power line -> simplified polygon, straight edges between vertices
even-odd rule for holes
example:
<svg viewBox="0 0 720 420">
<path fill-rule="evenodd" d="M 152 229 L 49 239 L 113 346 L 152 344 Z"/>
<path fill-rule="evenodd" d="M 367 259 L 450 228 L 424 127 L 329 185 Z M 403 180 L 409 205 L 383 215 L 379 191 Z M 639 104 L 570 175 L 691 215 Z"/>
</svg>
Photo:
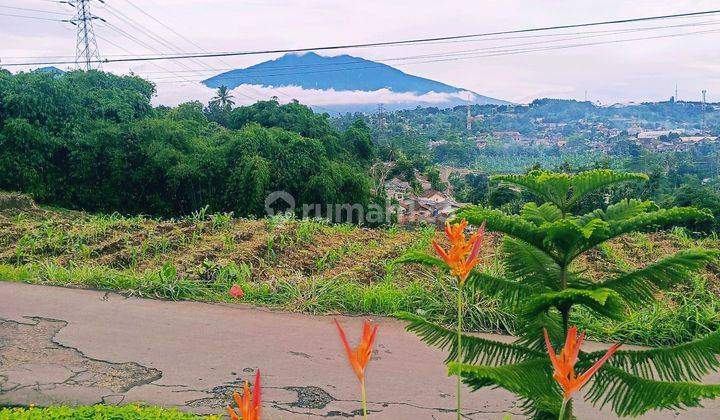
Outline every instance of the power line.
<svg viewBox="0 0 720 420">
<path fill-rule="evenodd" d="M 67 16 L 67 13 L 62 12 L 50 11 L 38 9 L 19 7 L 8 6 L 0 5 L 0 8 L 17 10 L 26 11 L 36 12 L 50 14 L 55 14 Z"/>
<path fill-rule="evenodd" d="M 60 22 L 65 22 L 64 20 L 58 19 L 45 18 L 41 17 L 34 16 L 20 15 L 14 14 L 0 13 L 0 16 L 12 17 L 19 18 L 30 19 L 47 21 Z M 63 63 L 66 64 L 68 63 Z"/>
<path fill-rule="evenodd" d="M 105 10 L 117 17 L 145 35 L 152 40 L 176 53 L 185 53 L 178 48 L 173 44 L 158 34 L 154 32 L 138 22 L 135 21 L 122 12 L 106 4 L 105 6 Z M 190 69 L 183 62 L 178 61 L 179 65 L 187 69 Z M 192 60 L 201 65 L 205 64 L 197 60 Z M 155 48 L 153 51 L 159 52 Z"/>
<path fill-rule="evenodd" d="M 106 4 L 105 10 L 114 16 L 127 23 L 131 27 L 145 35 L 152 40 L 167 48 L 177 52 L 183 52 L 179 48 L 161 36 L 135 21 L 124 13 Z M 144 41 L 113 24 L 105 22 L 108 27 L 119 33 L 126 38 L 158 54 L 162 54 L 160 51 Z M 182 79 L 187 82 L 193 82 L 180 74 L 180 70 L 173 71 L 161 66 L 156 66 Z M 191 70 L 187 65 L 178 60 L 178 64 L 187 70 Z M 198 60 L 192 60 L 200 65 L 207 66 Z M 256 101 L 258 98 L 253 98 L 247 97 Z M 127 51 L 126 49 L 122 48 L 123 50 Z"/>
<path fill-rule="evenodd" d="M 615 31 L 598 34 L 560 39 L 556 39 L 522 43 L 479 48 L 466 50 L 459 50 L 429 54 L 398 57 L 394 57 L 372 60 L 376 62 L 385 63 L 418 59 L 447 57 L 467 55 L 474 52 L 499 50 L 506 49 L 510 47 L 516 47 L 532 45 L 545 44 L 600 37 L 638 31 L 638 29 L 627 29 L 625 30 Z M 253 71 L 264 72 L 263 77 L 268 70 L 281 70 L 286 69 L 293 70 L 302 68 L 333 67 L 344 65 L 364 64 L 368 62 L 366 59 L 337 62 L 296 65 L 276 65 L 266 66 L 261 69 L 248 68 L 243 70 L 243 76 L 247 76 L 248 72 L 252 73 Z M 720 22 L 717 20 L 687 25 L 682 25 L 647 28 L 642 28 L 642 30 L 659 29 L 665 29 L 689 26 L 717 26 Z M 213 72 L 228 70 L 235 70 L 232 68 L 213 68 L 209 70 L 195 69 L 190 72 L 198 74 L 200 73 Z M 277 76 L 297 74 L 294 72 L 287 73 L 278 73 Z M 339 70 L 351 70 L 350 66 L 348 68 Z M 681 36 L 685 34 L 680 33 L 675 35 Z M 146 74 L 151 74 L 154 72 L 146 72 Z"/>
<path fill-rule="evenodd" d="M 98 35 L 97 38 L 102 40 L 107 43 L 114 46 L 119 49 L 128 53 L 133 54 L 132 52 L 125 48 L 110 40 Z M 157 63 L 153 62 L 150 62 L 150 64 L 168 73 L 173 73 L 173 71 L 166 68 Z"/>
<path fill-rule="evenodd" d="M 186 37 L 150 14 L 130 0 L 126 0 L 128 4 L 143 14 L 159 24 L 180 38 L 206 53 L 210 53 L 207 50 L 190 39 Z M 209 71 L 215 71 L 212 67 L 202 62 L 193 59 L 194 62 L 198 62 Z M 294 99 L 289 95 L 279 89 L 273 89 L 280 94 L 289 98 Z M 236 92 L 245 97 L 254 100 L 260 100 L 260 98 L 249 96 L 241 92 Z M 256 93 L 254 94 L 262 96 L 262 92 L 260 92 L 254 88 L 250 88 Z M 221 58 L 220 61 L 227 66 L 232 66 Z"/>
<path fill-rule="evenodd" d="M 465 54 L 465 56 L 458 57 L 442 58 L 415 62 L 401 63 L 397 63 L 393 66 L 400 66 L 453 61 L 464 60 L 469 59 L 521 54 L 525 53 L 542 51 L 566 49 L 572 48 L 619 43 L 665 38 L 672 38 L 676 37 L 720 32 L 720 30 L 712 30 L 698 31 L 687 33 L 662 35 L 646 37 L 616 40 L 602 41 L 540 47 L 510 49 L 493 51 L 481 54 Z M 351 68 L 329 69 L 304 72 L 276 73 L 277 74 L 264 74 L 263 77 L 275 77 L 291 75 L 296 75 L 345 71 L 353 71 L 363 69 L 375 68 L 384 66 L 384 64 L 376 64 Z M 231 77 L 227 76 L 224 80 L 242 80 L 245 76 Z M 159 83 L 174 83 L 160 81 Z"/>
<path fill-rule="evenodd" d="M 105 24 L 111 29 L 128 39 L 139 45 L 149 49 L 157 54 L 163 54 L 150 44 L 140 39 L 137 35 L 143 34 L 152 41 L 154 41 L 166 48 L 176 52 L 185 53 L 170 41 L 136 21 L 132 18 L 121 11 L 105 3 L 104 10 L 128 25 L 135 31 L 135 35 L 119 27 L 106 21 Z M 193 82 L 180 74 L 180 70 L 169 70 L 152 62 L 151 63 L 157 67 L 182 79 L 187 82 Z M 179 65 L 189 71 L 191 69 L 181 61 L 177 61 Z M 208 66 L 197 59 L 192 61 L 204 66 Z M 127 52 L 128 50 L 119 46 L 114 43 L 110 43 Z M 246 95 L 242 95 L 254 100 L 258 100 L 258 98 L 253 98 Z"/>
<path fill-rule="evenodd" d="M 159 24 L 180 38 L 199 49 L 204 53 L 208 53 L 210 52 L 190 39 L 186 37 L 158 19 L 153 16 L 130 0 L 126 0 L 128 4 L 143 14 Z M 260 98 L 249 96 L 241 92 L 237 92 L 241 95 L 252 100 L 260 100 Z M 206 71 L 215 71 L 212 67 L 202 62 L 199 63 L 208 70 Z M 251 86 L 251 90 L 257 95 L 261 96 L 264 94 Z M 294 99 L 279 89 L 275 89 L 278 93 L 291 99 Z M 232 66 L 221 58 L 219 61 L 227 66 Z M 198 62 L 197 60 L 193 60 L 194 62 Z"/>
<path fill-rule="evenodd" d="M 140 39 L 115 25 L 108 22 L 103 23 L 109 28 L 120 34 L 122 36 L 141 46 L 149 49 L 149 50 L 157 52 L 158 50 L 153 47 Z M 160 68 L 170 73 L 174 74 L 178 77 L 183 78 L 187 82 L 192 82 L 181 74 L 176 71 L 169 70 L 164 67 L 160 66 Z M 127 49 L 121 48 L 123 50 L 127 52 Z M 157 64 L 152 62 L 150 63 Z"/>
<path fill-rule="evenodd" d="M 150 57 L 140 57 L 120 59 L 107 59 L 99 62 L 107 63 L 116 62 L 126 62 L 204 58 L 258 55 L 312 51 L 317 51 L 388 46 L 393 45 L 408 45 L 439 41 L 466 39 L 491 36 L 546 31 L 628 23 L 701 16 L 720 13 L 720 9 L 704 11 L 676 14 L 595 22 L 561 25 L 492 32 L 461 35 L 425 38 L 367 43 L 309 47 L 301 48 L 263 50 L 183 55 Z M 5 64 L 5 66 L 40 65 L 69 64 L 65 62 L 57 62 L 15 63 Z"/>
<path fill-rule="evenodd" d="M 194 46 L 202 51 L 207 53 L 208 51 L 204 50 L 204 48 L 175 30 L 158 19 L 151 15 L 143 9 L 138 6 L 133 2 L 129 0 L 126 0 L 128 4 L 145 15 L 153 20 L 180 38 Z"/>
<path fill-rule="evenodd" d="M 673 25 L 666 25 L 636 28 L 606 30 L 598 31 L 580 31 L 564 33 L 545 34 L 541 34 L 485 38 L 475 40 L 453 41 L 454 42 L 474 42 L 481 41 L 485 42 L 492 41 L 552 37 L 574 37 L 555 41 L 553 42 L 565 41 L 579 38 L 574 38 L 575 35 L 596 34 L 599 36 L 604 35 L 612 35 L 633 32 L 638 32 L 662 29 L 716 25 L 720 20 L 709 20 L 711 21 L 696 22 Z M 362 63 L 362 60 L 355 60 L 343 62 L 327 64 L 307 64 L 291 66 L 286 65 L 282 66 L 273 66 L 272 69 L 310 67 L 320 67 L 331 65 Z M 102 54 L 106 57 L 126 57 L 133 56 L 140 57 L 145 56 L 152 57 L 159 56 L 172 55 L 175 53 L 135 53 L 133 54 Z M 75 56 L 38 56 L 5 56 L 4 59 L 28 59 L 71 58 Z M 229 67 L 223 68 L 208 68 L 213 71 L 233 70 L 237 68 L 221 59 L 221 61 Z M 402 59 L 406 57 L 390 58 L 377 59 L 373 61 L 385 62 Z M 194 43 L 192 44 L 200 49 L 200 53 L 211 53 Z M 425 43 L 424 45 L 434 45 L 440 43 Z M 55 0 L 46 0 L 55 3 Z M 489 48 L 502 48 L 502 46 Z M 208 67 L 204 63 L 202 67 Z M 193 71 L 203 71 L 198 69 Z M 144 72 L 149 74 L 154 72 Z"/>
</svg>

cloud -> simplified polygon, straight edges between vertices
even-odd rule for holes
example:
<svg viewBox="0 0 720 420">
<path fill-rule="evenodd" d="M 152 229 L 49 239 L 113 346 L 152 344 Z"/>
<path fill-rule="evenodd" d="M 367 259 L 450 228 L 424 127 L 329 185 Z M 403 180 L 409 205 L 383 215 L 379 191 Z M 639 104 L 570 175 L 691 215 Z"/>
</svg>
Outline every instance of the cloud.
<svg viewBox="0 0 720 420">
<path fill-rule="evenodd" d="M 307 89 L 297 86 L 288 86 L 279 88 L 255 85 L 241 85 L 231 91 L 237 105 L 251 104 L 259 100 L 265 100 L 276 97 L 283 103 L 296 99 L 304 104 L 321 106 L 391 104 L 411 102 L 421 102 L 429 105 L 446 103 L 460 100 L 465 101 L 472 93 L 465 91 L 450 93 L 441 93 L 433 92 L 419 95 L 411 92 L 405 93 L 394 92 L 388 89 L 382 89 L 374 91 L 346 91 Z M 206 103 L 215 95 L 215 90 L 207 87 L 198 82 L 189 82 L 174 84 L 166 84 L 158 83 L 157 88 L 157 95 L 153 101 L 155 105 L 163 105 L 174 106 L 180 103 L 196 100 Z"/>
</svg>

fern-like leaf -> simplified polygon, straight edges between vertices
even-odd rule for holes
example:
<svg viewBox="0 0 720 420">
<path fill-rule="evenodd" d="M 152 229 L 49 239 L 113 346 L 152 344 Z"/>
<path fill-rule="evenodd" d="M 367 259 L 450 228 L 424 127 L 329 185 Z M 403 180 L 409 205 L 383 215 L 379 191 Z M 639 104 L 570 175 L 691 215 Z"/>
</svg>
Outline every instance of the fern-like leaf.
<svg viewBox="0 0 720 420">
<path fill-rule="evenodd" d="M 671 347 L 653 349 L 637 351 L 627 350 L 617 351 L 609 361 L 608 365 L 614 366 L 646 379 L 656 379 L 668 381 L 700 381 L 704 376 L 720 367 L 720 362 L 717 358 L 720 354 L 720 332 L 715 332 L 703 338 Z M 603 355 L 604 351 L 582 354 L 582 359 L 595 360 Z"/>
<path fill-rule="evenodd" d="M 565 209 L 568 201 L 571 182 L 571 176 L 563 173 L 556 173 L 541 171 L 532 171 L 527 174 L 494 175 L 490 179 L 492 180 L 516 185 L 522 187 L 531 193 L 547 202 L 553 203 L 557 207 L 561 209 Z"/>
<path fill-rule="evenodd" d="M 559 313 L 555 311 L 548 311 L 540 314 L 537 317 L 529 319 L 525 318 L 521 319 L 522 323 L 518 326 L 518 331 L 519 338 L 517 343 L 539 351 L 544 351 L 545 345 L 543 338 L 543 331 L 547 330 L 552 342 L 562 342 L 566 336 L 561 323 L 561 319 Z"/>
<path fill-rule="evenodd" d="M 619 221 L 628 219 L 650 211 L 657 211 L 659 208 L 653 201 L 643 201 L 635 199 L 626 199 L 608 206 L 606 210 L 599 209 L 581 217 L 584 219 L 599 218 L 606 221 Z"/>
<path fill-rule="evenodd" d="M 504 239 L 502 248 L 504 259 L 505 267 L 509 277 L 519 279 L 524 283 L 528 283 L 554 290 L 558 290 L 560 286 L 559 282 L 560 276 L 560 268 L 555 261 L 544 252 L 520 240 L 507 237 Z"/>
<path fill-rule="evenodd" d="M 720 257 L 720 251 L 697 248 L 680 251 L 670 257 L 661 260 L 642 269 L 637 270 L 603 282 L 599 286 L 617 291 L 627 303 L 635 307 L 655 301 L 655 294 L 660 290 L 664 290 L 679 282 L 686 280 L 689 276 L 691 271 L 696 271 Z"/>
<path fill-rule="evenodd" d="M 631 173 L 617 172 L 605 169 L 597 169 L 579 173 L 571 178 L 572 196 L 568 204 L 571 206 L 577 203 L 593 191 L 618 183 L 630 181 L 646 181 L 650 178 L 646 175 L 641 173 Z"/>
<path fill-rule="evenodd" d="M 420 251 L 412 251 L 404 254 L 400 256 L 393 260 L 392 265 L 405 264 L 412 264 L 412 263 L 435 267 L 445 270 L 448 270 L 448 266 L 443 260 L 439 258 Z"/>
<path fill-rule="evenodd" d="M 558 254 L 563 255 L 572 254 L 578 249 L 582 249 L 588 241 L 592 241 L 595 238 L 603 238 L 607 236 L 609 227 L 607 222 L 601 219 L 597 218 L 584 221 L 578 218 L 566 218 L 545 226 L 546 236 L 544 242 L 547 248 L 557 250 Z"/>
<path fill-rule="evenodd" d="M 543 250 L 543 240 L 545 236 L 545 232 L 533 223 L 517 215 L 508 215 L 498 210 L 490 209 L 474 206 L 470 206 L 459 209 L 456 215 L 458 219 L 466 218 L 470 224 L 478 226 L 486 222 L 486 230 L 501 232 L 537 247 Z"/>
<path fill-rule="evenodd" d="M 713 219 L 712 214 L 705 210 L 700 210 L 689 207 L 675 207 L 670 209 L 662 209 L 655 211 L 643 213 L 625 220 L 619 221 L 610 221 L 607 233 L 603 235 L 597 235 L 590 238 L 573 254 L 573 258 L 602 243 L 610 239 L 632 232 L 643 232 L 652 231 L 691 221 L 704 221 Z"/>
<path fill-rule="evenodd" d="M 549 359 L 545 358 L 537 358 L 518 363 L 499 366 L 469 365 L 464 364 L 450 363 L 448 371 L 450 375 L 461 374 L 464 383 L 474 390 L 489 386 L 496 386 L 507 390 L 522 398 L 522 406 L 528 414 L 540 412 L 546 412 L 558 415 L 562 398 L 559 388 L 552 377 L 552 371 Z"/>
<path fill-rule="evenodd" d="M 549 203 L 545 203 L 540 206 L 533 202 L 529 202 L 524 205 L 520 213 L 523 218 L 534 223 L 538 226 L 548 222 L 553 222 L 560 219 L 562 216 L 561 210 L 553 204 Z"/>
<path fill-rule="evenodd" d="M 542 357 L 544 353 L 518 345 L 484 339 L 476 336 L 463 334 L 462 339 L 462 359 L 465 363 L 472 364 L 494 365 L 510 364 L 531 358 Z M 394 317 L 408 322 L 406 330 L 415 333 L 425 344 L 449 351 L 446 362 L 457 360 L 457 332 L 427 321 L 419 316 L 405 312 L 394 314 Z"/>
<path fill-rule="evenodd" d="M 490 295 L 496 296 L 500 295 L 510 306 L 515 306 L 519 304 L 521 300 L 533 295 L 538 292 L 538 289 L 530 285 L 515 281 L 497 277 L 475 270 L 473 270 L 466 281 L 465 286 L 484 292 Z"/>
<path fill-rule="evenodd" d="M 708 398 L 715 398 L 720 396 L 720 385 L 710 385 L 688 382 L 665 382 L 642 378 L 611 366 L 605 365 L 597 373 L 587 396 L 590 401 L 601 408 L 608 404 L 618 416 L 639 416 L 651 410 L 664 409 L 681 409 L 700 406 L 703 399 Z"/>
<path fill-rule="evenodd" d="M 549 292 L 537 295 L 529 300 L 522 313 L 523 317 L 530 319 L 535 317 L 553 307 L 558 308 L 569 307 L 572 305 L 582 305 L 587 307 L 602 315 L 614 319 L 622 319 L 625 312 L 625 308 L 623 304 L 620 296 L 616 291 L 607 288 L 585 289 L 579 289 L 567 288 L 560 291 Z"/>
</svg>

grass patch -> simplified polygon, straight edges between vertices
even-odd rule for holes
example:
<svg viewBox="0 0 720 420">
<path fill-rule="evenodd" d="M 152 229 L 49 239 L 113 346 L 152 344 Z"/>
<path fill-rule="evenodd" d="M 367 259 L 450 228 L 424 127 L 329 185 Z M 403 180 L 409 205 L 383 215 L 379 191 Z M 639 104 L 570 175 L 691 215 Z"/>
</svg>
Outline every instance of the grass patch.
<svg viewBox="0 0 720 420">
<path fill-rule="evenodd" d="M 139 274 L 131 270 L 117 270 L 96 266 L 78 266 L 64 267 L 51 263 L 17 266 L 0 264 L 0 280 L 35 284 L 87 288 L 120 292 L 132 296 L 156 299 L 246 303 L 311 314 L 340 313 L 351 313 L 389 315 L 399 311 L 420 313 L 436 322 L 447 324 L 455 323 L 456 317 L 453 302 L 456 290 L 452 282 L 440 281 L 432 276 L 425 277 L 403 284 L 396 284 L 391 277 L 381 282 L 362 284 L 344 279 L 306 278 L 286 279 L 257 283 L 248 280 L 249 270 L 247 266 L 232 266 L 211 268 L 215 274 L 208 277 L 208 281 L 202 282 L 179 276 L 172 265 L 167 264 L 158 272 L 147 271 Z M 477 295 L 471 296 L 468 291 L 466 301 L 474 303 L 466 308 L 466 325 L 471 329 L 502 332 L 512 328 L 512 319 L 509 313 L 501 309 L 497 300 Z M 235 300 L 227 293 L 233 283 L 240 284 L 245 294 L 242 300 Z"/>
<path fill-rule="evenodd" d="M 164 409 L 156 407 L 145 407 L 133 405 L 118 407 L 112 406 L 97 405 L 76 407 L 57 406 L 44 408 L 32 407 L 0 408 L 0 420 L 46 420 L 50 419 L 77 420 L 96 420 L 119 419 L 144 420 L 156 419 L 167 420 L 189 420 L 202 419 L 213 420 L 221 418 L 215 415 L 207 416 L 199 416 L 170 409 Z"/>
<path fill-rule="evenodd" d="M 431 251 L 432 239 L 443 239 L 433 226 L 423 226 L 411 231 L 396 226 L 386 229 L 369 229 L 348 225 L 333 225 L 317 220 L 297 220 L 279 216 L 260 220 L 238 219 L 229 214 L 214 215 L 201 211 L 179 220 L 164 220 L 117 215 L 95 215 L 58 209 L 32 207 L 21 211 L 0 211 L 0 280 L 115 291 L 134 296 L 159 299 L 234 302 L 227 292 L 233 283 L 240 284 L 245 293 L 244 303 L 313 314 L 336 313 L 387 315 L 400 311 L 416 313 L 437 323 L 452 325 L 456 322 L 454 282 L 429 268 L 410 265 L 393 266 L 393 260 L 407 251 Z M 720 266 L 712 265 L 685 286 L 663 296 L 660 303 L 636 312 L 625 323 L 593 318 L 581 311 L 574 321 L 596 339 L 642 344 L 672 344 L 697 338 L 720 327 Z M 720 241 L 716 235 L 698 238 L 683 229 L 675 229 L 667 233 L 634 234 L 605 243 L 595 252 L 579 261 L 575 269 L 591 279 L 646 265 L 682 249 L 696 246 L 719 248 Z M 512 332 L 515 324 L 510 309 L 502 306 L 493 296 L 468 295 L 463 322 L 468 330 Z M 502 277 L 504 268 L 499 257 L 501 237 L 489 233 L 482 252 L 484 271 Z"/>
<path fill-rule="evenodd" d="M 589 311 L 578 308 L 571 321 L 587 332 L 593 339 L 608 342 L 623 342 L 653 346 L 669 346 L 690 341 L 716 331 L 720 328 L 720 299 L 718 295 L 708 290 L 706 280 L 697 276 L 692 278 L 689 284 L 681 286 L 664 296 L 662 300 L 650 306 L 634 312 L 623 322 L 591 316 Z"/>
</svg>

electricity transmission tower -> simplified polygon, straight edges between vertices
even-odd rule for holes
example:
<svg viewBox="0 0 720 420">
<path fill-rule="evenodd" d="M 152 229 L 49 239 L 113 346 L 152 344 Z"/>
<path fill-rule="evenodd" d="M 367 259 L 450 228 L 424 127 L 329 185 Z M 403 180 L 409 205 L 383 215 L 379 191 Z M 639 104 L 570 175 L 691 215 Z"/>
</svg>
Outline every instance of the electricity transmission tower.
<svg viewBox="0 0 720 420">
<path fill-rule="evenodd" d="M 92 0 L 73 0 L 65 2 L 76 9 L 73 19 L 69 21 L 77 27 L 76 48 L 75 61 L 78 66 L 82 66 L 87 71 L 94 69 L 100 68 L 100 64 L 93 61 L 100 61 L 100 56 L 93 27 L 92 21 L 97 19 L 101 20 L 103 19 L 94 15 L 90 12 L 90 4 Z M 105 0 L 97 0 L 102 4 Z"/>
<path fill-rule="evenodd" d="M 377 117 L 377 122 L 380 134 L 384 134 L 384 129 L 385 129 L 387 125 L 385 112 L 385 108 L 383 104 L 379 104 L 378 106 Z"/>
<path fill-rule="evenodd" d="M 708 90 L 704 89 L 700 92 L 702 93 L 702 98 L 701 113 L 702 123 L 701 128 L 703 131 L 703 135 L 705 132 L 706 127 L 705 124 L 705 117 L 706 97 L 707 91 Z"/>
</svg>

